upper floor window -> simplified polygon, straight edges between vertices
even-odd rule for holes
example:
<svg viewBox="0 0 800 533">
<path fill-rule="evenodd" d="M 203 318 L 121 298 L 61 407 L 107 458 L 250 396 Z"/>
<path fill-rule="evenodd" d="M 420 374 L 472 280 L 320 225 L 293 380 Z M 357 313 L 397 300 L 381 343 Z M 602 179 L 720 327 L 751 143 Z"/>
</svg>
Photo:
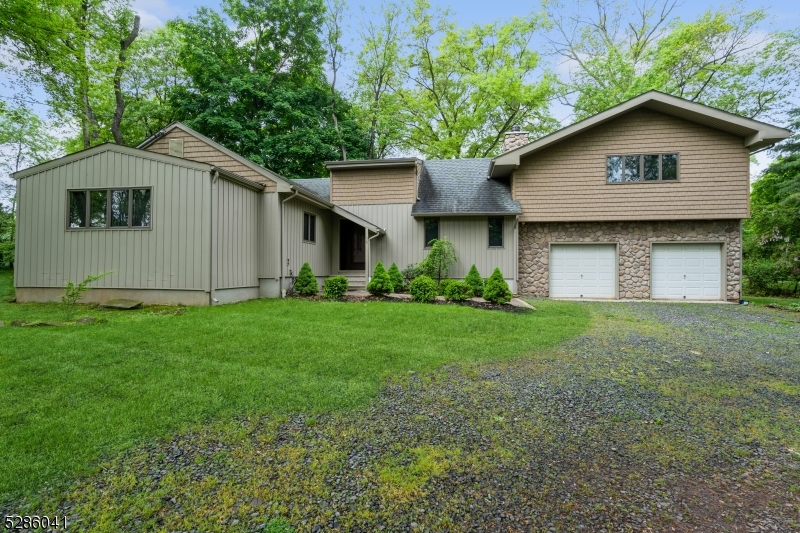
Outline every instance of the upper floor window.
<svg viewBox="0 0 800 533">
<path fill-rule="evenodd" d="M 425 218 L 424 221 L 425 243 L 426 247 L 430 246 L 431 240 L 439 240 L 439 218 Z"/>
<path fill-rule="evenodd" d="M 488 217 L 489 243 L 489 247 L 503 247 L 503 217 Z"/>
<path fill-rule="evenodd" d="M 640 155 L 608 156 L 606 166 L 608 183 L 653 182 L 660 181 L 676 181 L 678 177 L 678 154 L 643 154 Z"/>
<path fill-rule="evenodd" d="M 119 188 L 117 189 L 104 189 L 72 190 L 68 191 L 68 228 L 75 229 L 134 229 L 151 227 L 151 188 Z"/>
<path fill-rule="evenodd" d="M 314 243 L 316 242 L 316 215 L 304 211 L 303 218 L 303 240 L 307 242 Z"/>
</svg>

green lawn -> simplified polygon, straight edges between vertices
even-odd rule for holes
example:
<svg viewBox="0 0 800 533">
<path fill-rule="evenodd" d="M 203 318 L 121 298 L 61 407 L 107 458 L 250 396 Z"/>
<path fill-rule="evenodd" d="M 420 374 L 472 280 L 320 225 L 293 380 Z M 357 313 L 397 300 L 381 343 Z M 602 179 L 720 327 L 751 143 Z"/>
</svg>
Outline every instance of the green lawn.
<svg viewBox="0 0 800 533">
<path fill-rule="evenodd" d="M 743 298 L 752 305 L 761 306 L 766 306 L 774 303 L 783 306 L 800 305 L 800 298 L 765 297 L 746 296 Z"/>
<path fill-rule="evenodd" d="M 35 491 L 46 483 L 58 483 L 90 470 L 97 459 L 208 420 L 248 414 L 352 409 L 370 400 L 387 377 L 428 369 L 449 362 L 513 358 L 548 348 L 584 331 L 590 319 L 587 307 L 571 302 L 537 302 L 538 311 L 528 314 L 513 314 L 462 307 L 391 303 L 351 303 L 261 300 L 211 308 L 191 308 L 179 316 L 162 307 L 118 313 L 86 308 L 77 313 L 108 318 L 108 323 L 44 328 L 8 327 L 13 319 L 61 320 L 62 312 L 58 304 L 10 304 L 12 275 L 0 270 L 0 319 L 6 323 L 0 335 L 0 501 Z"/>
</svg>

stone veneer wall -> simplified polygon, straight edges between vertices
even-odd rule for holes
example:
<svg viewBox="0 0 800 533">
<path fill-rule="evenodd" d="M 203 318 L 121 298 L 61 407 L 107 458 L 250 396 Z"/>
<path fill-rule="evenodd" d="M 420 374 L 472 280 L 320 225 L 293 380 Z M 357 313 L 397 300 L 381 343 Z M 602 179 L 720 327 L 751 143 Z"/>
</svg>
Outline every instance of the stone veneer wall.
<svg viewBox="0 0 800 533">
<path fill-rule="evenodd" d="M 692 221 L 619 222 L 519 223 L 519 276 L 518 289 L 520 294 L 548 296 L 549 288 L 549 243 L 579 242 L 596 243 L 619 243 L 619 298 L 650 299 L 650 243 L 706 241 L 726 243 L 727 261 L 727 284 L 726 292 L 728 300 L 739 300 L 741 289 L 741 237 L 739 220 L 720 220 Z"/>
</svg>

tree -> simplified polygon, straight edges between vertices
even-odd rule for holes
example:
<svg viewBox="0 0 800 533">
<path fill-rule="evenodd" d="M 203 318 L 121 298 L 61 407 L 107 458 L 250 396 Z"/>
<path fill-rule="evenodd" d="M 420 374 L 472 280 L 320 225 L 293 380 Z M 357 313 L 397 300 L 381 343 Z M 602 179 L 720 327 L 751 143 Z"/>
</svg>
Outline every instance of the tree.
<svg viewBox="0 0 800 533">
<path fill-rule="evenodd" d="M 484 285 L 484 280 L 480 275 L 477 267 L 473 264 L 470 269 L 468 273 L 464 279 L 464 282 L 469 285 L 473 292 L 477 296 L 481 296 L 483 291 Z"/>
<path fill-rule="evenodd" d="M 122 96 L 121 82 L 128 65 L 128 52 L 139 31 L 139 17 L 132 11 L 124 0 L 45 0 L 41 2 L 26 3 L 26 8 L 15 10 L 16 21 L 0 29 L 11 44 L 11 53 L 20 64 L 18 68 L 22 84 L 29 89 L 34 84 L 40 84 L 48 96 L 47 101 L 54 115 L 65 121 L 79 123 L 83 148 L 111 139 L 119 143 L 123 142 L 120 126 L 125 112 L 125 100 Z M 8 3 L 10 9 L 16 9 L 19 0 L 2 0 Z"/>
<path fill-rule="evenodd" d="M 225 9 L 236 25 L 232 28 L 219 14 L 201 7 L 195 16 L 177 25 L 184 43 L 180 58 L 189 80 L 188 86 L 176 88 L 171 97 L 176 113 L 190 126 L 232 150 L 287 177 L 312 177 L 326 174 L 324 161 L 340 159 L 342 142 L 348 154 L 358 159 L 364 156 L 364 134 L 351 116 L 351 105 L 337 94 L 331 114 L 331 89 L 322 72 L 323 50 L 315 29 L 321 24 L 324 8 L 320 0 L 284 1 L 262 1 L 244 4 L 238 0 L 225 0 Z M 337 117 L 338 132 L 332 121 L 332 113 Z"/>
<path fill-rule="evenodd" d="M 370 294 L 377 295 L 386 294 L 393 291 L 393 285 L 389 276 L 383 264 L 379 260 L 374 269 L 372 278 L 366 288 Z"/>
<path fill-rule="evenodd" d="M 363 42 L 363 47 L 357 56 L 354 77 L 354 97 L 362 121 L 366 126 L 369 137 L 367 151 L 367 159 L 385 158 L 399 145 L 403 137 L 404 129 L 399 113 L 399 102 L 395 91 L 402 83 L 400 68 L 400 53 L 403 46 L 402 38 L 401 19 L 402 11 L 397 4 L 389 3 L 383 5 L 378 13 L 380 22 L 375 22 L 374 17 L 363 16 L 359 36 Z"/>
<path fill-rule="evenodd" d="M 748 117 L 769 117 L 786 106 L 797 86 L 800 61 L 800 35 L 796 32 L 762 32 L 760 25 L 767 16 L 763 9 L 744 13 L 739 3 L 716 11 L 709 10 L 693 22 L 684 22 L 672 16 L 678 0 L 642 0 L 634 6 L 611 0 L 590 0 L 577 3 L 577 13 L 569 13 L 558 1 L 545 4 L 553 24 L 553 33 L 549 39 L 554 50 L 570 67 L 571 72 L 561 93 L 564 104 L 574 105 L 576 120 L 585 118 L 652 89 L 657 90 Z"/>
<path fill-rule="evenodd" d="M 398 91 L 402 111 L 408 130 L 404 143 L 406 147 L 436 158 L 486 157 L 498 153 L 505 133 L 518 124 L 538 137 L 552 130 L 556 123 L 547 112 L 550 98 L 554 95 L 554 76 L 541 70 L 540 54 L 531 49 L 530 43 L 536 33 L 543 27 L 544 22 L 539 16 L 515 17 L 505 24 L 477 25 L 467 30 L 460 29 L 448 20 L 449 11 L 432 10 L 427 0 L 416 0 L 409 10 L 409 53 L 403 66 L 408 73 L 404 88 Z"/>
<path fill-rule="evenodd" d="M 324 40 L 327 62 L 332 77 L 330 85 L 331 91 L 331 116 L 335 130 L 339 139 L 339 144 L 343 161 L 347 161 L 347 151 L 340 132 L 336 113 L 337 93 L 335 88 L 338 72 L 345 57 L 345 52 L 341 43 L 343 20 L 346 7 L 344 0 L 327 0 L 327 15 L 324 19 Z"/>
<path fill-rule="evenodd" d="M 319 287 L 318 282 L 312 271 L 310 265 L 306 261 L 302 266 L 298 274 L 294 287 L 295 292 L 304 295 L 316 295 L 319 291 Z"/>
<path fill-rule="evenodd" d="M 770 277 L 761 277 L 768 280 L 760 283 L 762 290 L 782 292 L 778 282 L 789 282 L 793 284 L 792 293 L 797 294 L 800 283 L 800 132 L 800 107 L 790 112 L 791 122 L 790 126 L 796 134 L 774 149 L 778 156 L 752 186 L 751 199 L 752 218 L 744 223 L 745 274 L 752 283 L 762 270 L 770 273 Z"/>
<path fill-rule="evenodd" d="M 433 239 L 428 244 L 431 248 L 427 255 L 421 264 L 422 269 L 426 275 L 436 280 L 438 284 L 443 278 L 447 278 L 448 272 L 450 267 L 457 262 L 457 258 L 453 244 L 445 238 L 441 239 Z"/>
</svg>

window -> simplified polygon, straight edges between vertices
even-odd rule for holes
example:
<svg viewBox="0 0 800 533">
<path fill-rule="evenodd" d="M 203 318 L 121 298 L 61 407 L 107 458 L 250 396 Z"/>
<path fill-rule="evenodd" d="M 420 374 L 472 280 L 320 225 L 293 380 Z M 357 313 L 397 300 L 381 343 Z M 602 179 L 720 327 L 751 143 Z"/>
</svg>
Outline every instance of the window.
<svg viewBox="0 0 800 533">
<path fill-rule="evenodd" d="M 489 247 L 503 247 L 503 223 L 504 219 L 501 217 L 491 217 L 488 219 L 489 241 Z"/>
<path fill-rule="evenodd" d="M 316 215 L 304 212 L 303 217 L 303 239 L 305 242 L 316 243 Z"/>
<path fill-rule="evenodd" d="M 424 221 L 425 243 L 425 247 L 430 246 L 431 241 L 439 238 L 439 218 L 425 218 Z"/>
<path fill-rule="evenodd" d="M 678 154 L 645 154 L 641 155 L 608 156 L 606 165 L 607 183 L 630 183 L 641 182 L 674 181 L 678 180 Z"/>
<path fill-rule="evenodd" d="M 68 215 L 68 228 L 79 229 L 114 229 L 147 228 L 151 227 L 151 188 L 125 188 L 123 189 L 108 189 L 74 190 L 68 191 L 69 210 Z"/>
</svg>

